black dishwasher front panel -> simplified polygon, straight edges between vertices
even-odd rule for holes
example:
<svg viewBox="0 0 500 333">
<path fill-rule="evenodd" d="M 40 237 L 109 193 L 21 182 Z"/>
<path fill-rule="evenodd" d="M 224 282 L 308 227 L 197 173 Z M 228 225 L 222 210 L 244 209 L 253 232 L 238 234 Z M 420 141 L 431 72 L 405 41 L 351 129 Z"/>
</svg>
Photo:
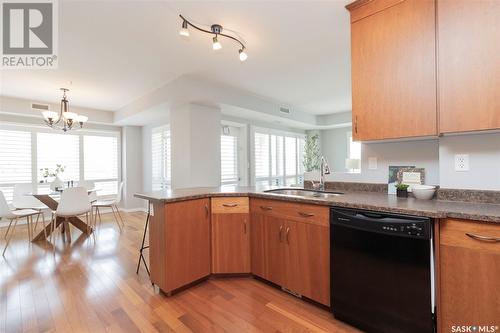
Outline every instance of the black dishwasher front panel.
<svg viewBox="0 0 500 333">
<path fill-rule="evenodd" d="M 411 333 L 433 333 L 431 266 L 431 223 L 429 219 L 346 209 L 331 209 L 331 291 L 332 309 L 335 317 L 367 332 L 394 333 L 398 332 Z"/>
</svg>

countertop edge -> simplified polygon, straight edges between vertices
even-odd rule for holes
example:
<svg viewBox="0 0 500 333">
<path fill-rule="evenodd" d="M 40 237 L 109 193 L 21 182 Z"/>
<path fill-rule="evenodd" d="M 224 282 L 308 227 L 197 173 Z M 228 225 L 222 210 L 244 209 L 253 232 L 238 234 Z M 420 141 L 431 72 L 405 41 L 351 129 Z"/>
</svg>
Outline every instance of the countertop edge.
<svg viewBox="0 0 500 333">
<path fill-rule="evenodd" d="M 451 212 L 447 211 L 432 211 L 407 208 L 390 207 L 371 204 L 343 202 L 332 202 L 327 200 L 287 196 L 261 192 L 255 192 L 242 191 L 238 192 L 210 192 L 195 194 L 187 194 L 183 196 L 168 198 L 160 198 L 145 194 L 139 193 L 134 194 L 134 197 L 147 200 L 153 202 L 159 202 L 170 203 L 214 197 L 226 197 L 245 196 L 257 198 L 269 199 L 292 202 L 296 202 L 312 204 L 333 207 L 353 208 L 384 212 L 427 217 L 437 219 L 451 218 L 458 219 L 471 220 L 488 223 L 500 223 L 500 216 L 496 215 L 492 215 L 485 213 L 478 214 L 459 212 L 455 211 Z M 460 202 L 453 202 L 459 205 Z"/>
</svg>

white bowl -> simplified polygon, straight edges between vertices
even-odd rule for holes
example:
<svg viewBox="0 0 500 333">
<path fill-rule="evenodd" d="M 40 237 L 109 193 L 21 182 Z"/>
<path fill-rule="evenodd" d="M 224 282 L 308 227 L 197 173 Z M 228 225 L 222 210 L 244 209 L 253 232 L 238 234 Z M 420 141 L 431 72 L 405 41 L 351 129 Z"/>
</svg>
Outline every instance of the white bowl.
<svg viewBox="0 0 500 333">
<path fill-rule="evenodd" d="M 425 200 L 429 200 L 433 198 L 436 190 L 435 186 L 423 185 L 415 185 L 413 186 L 412 187 L 412 192 L 414 196 L 418 199 Z"/>
</svg>

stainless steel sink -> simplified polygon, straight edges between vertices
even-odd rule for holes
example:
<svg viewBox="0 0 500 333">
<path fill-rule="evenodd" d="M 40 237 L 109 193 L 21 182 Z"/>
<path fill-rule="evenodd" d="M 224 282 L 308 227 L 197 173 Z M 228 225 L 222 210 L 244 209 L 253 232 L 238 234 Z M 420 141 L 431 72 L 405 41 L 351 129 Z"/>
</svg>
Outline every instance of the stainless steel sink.
<svg viewBox="0 0 500 333">
<path fill-rule="evenodd" d="M 307 197 L 316 198 L 331 198 L 342 195 L 344 193 L 338 192 L 328 192 L 318 191 L 303 189 L 296 189 L 289 188 L 285 189 L 276 189 L 264 191 L 268 193 L 279 194 L 289 196 Z"/>
</svg>

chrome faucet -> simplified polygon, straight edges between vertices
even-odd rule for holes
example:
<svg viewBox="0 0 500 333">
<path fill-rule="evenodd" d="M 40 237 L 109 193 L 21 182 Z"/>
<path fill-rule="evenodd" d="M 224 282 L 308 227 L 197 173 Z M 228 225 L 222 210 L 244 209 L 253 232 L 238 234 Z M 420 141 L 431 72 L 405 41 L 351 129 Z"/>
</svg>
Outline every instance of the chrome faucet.
<svg viewBox="0 0 500 333">
<path fill-rule="evenodd" d="M 321 156 L 320 165 L 320 176 L 318 184 L 313 181 L 313 188 L 320 191 L 324 191 L 325 189 L 324 181 L 324 177 L 326 174 L 330 174 L 331 172 L 329 167 L 327 158 L 325 156 Z"/>
</svg>

